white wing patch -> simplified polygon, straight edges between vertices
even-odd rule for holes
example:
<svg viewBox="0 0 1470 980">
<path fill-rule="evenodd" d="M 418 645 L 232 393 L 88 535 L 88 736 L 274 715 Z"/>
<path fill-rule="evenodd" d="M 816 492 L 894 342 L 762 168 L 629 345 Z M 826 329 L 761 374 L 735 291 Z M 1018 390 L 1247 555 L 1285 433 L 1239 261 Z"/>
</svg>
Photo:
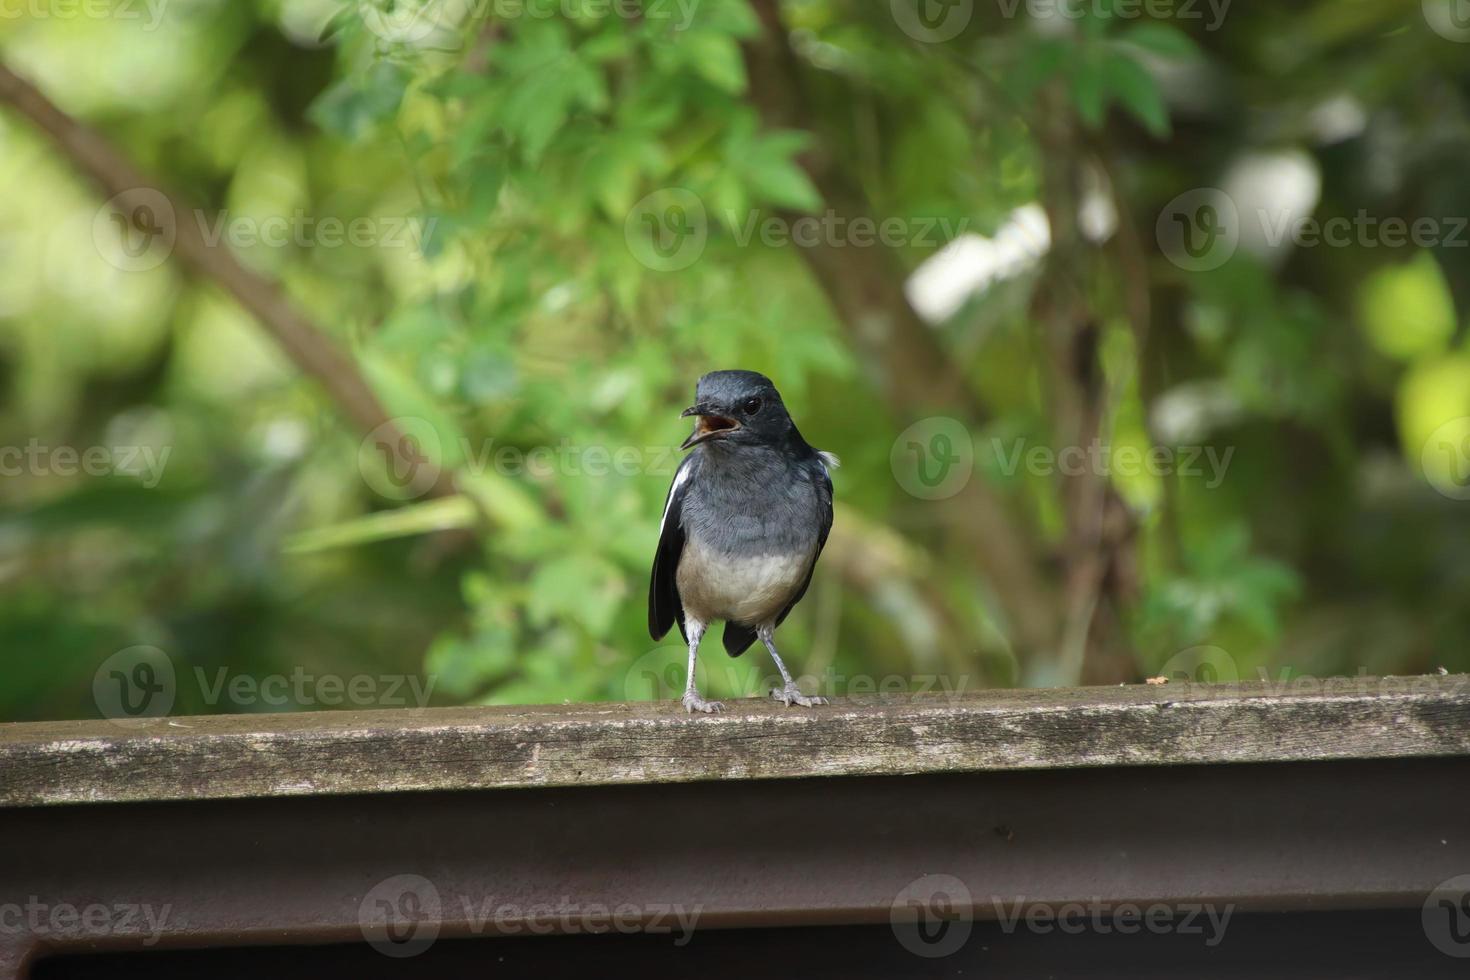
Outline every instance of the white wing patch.
<svg viewBox="0 0 1470 980">
<path fill-rule="evenodd" d="M 662 535 L 670 509 L 681 487 L 690 477 L 689 461 L 693 457 L 687 457 L 677 470 L 673 484 L 670 489 L 660 524 L 660 537 Z"/>
<path fill-rule="evenodd" d="M 834 453 L 819 450 L 818 455 L 825 467 L 829 469 L 835 469 L 840 467 L 841 463 L 840 458 Z"/>
</svg>

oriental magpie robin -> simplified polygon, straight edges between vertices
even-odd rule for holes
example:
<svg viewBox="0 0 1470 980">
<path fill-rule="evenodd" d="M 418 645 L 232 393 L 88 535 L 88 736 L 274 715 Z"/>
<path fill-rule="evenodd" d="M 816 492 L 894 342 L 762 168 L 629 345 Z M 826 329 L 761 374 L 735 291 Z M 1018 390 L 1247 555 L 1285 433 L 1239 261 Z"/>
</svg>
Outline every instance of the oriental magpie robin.
<svg viewBox="0 0 1470 980">
<path fill-rule="evenodd" d="M 776 650 L 773 633 L 805 593 L 833 521 L 833 490 L 828 469 L 837 465 L 837 457 L 814 449 L 803 439 L 770 379 L 752 371 L 728 370 L 706 374 L 697 384 L 696 403 L 682 414 L 696 417 L 695 429 L 680 449 L 694 449 L 678 468 L 665 505 L 659 541 L 652 568 L 649 598 L 649 628 L 654 640 L 661 639 L 676 621 L 689 648 L 687 682 L 682 702 L 688 711 L 716 712 L 724 705 L 701 698 L 695 684 L 696 654 L 704 631 L 715 620 L 725 621 L 723 643 L 730 656 L 740 656 L 758 637 L 772 656 L 785 685 L 770 694 L 780 702 L 811 707 L 827 701 L 802 695 Z"/>
</svg>

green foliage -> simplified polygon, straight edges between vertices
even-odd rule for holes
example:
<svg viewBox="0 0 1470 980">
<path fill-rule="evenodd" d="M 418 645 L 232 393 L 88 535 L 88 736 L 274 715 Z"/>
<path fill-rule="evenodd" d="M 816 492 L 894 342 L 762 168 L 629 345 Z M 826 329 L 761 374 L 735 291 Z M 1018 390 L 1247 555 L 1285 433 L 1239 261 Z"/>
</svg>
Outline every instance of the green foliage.
<svg viewBox="0 0 1470 980">
<path fill-rule="evenodd" d="M 368 243 L 325 246 L 319 233 L 236 249 L 342 345 L 392 415 L 409 418 L 424 458 L 456 471 L 461 497 L 430 501 L 396 483 L 384 459 L 218 289 L 170 263 L 119 269 L 92 191 L 18 117 L 0 117 L 0 171 L 18 192 L 0 201 L 0 357 L 5 367 L 0 446 L 143 446 L 172 452 L 155 486 L 125 471 L 90 477 L 44 469 L 0 478 L 0 644 L 13 653 L 0 718 L 90 715 L 92 673 L 111 652 L 143 642 L 168 650 L 185 678 L 204 670 L 429 673 L 441 702 L 535 702 L 665 695 L 683 679 L 678 638 L 648 639 L 642 598 L 693 379 L 711 368 L 746 366 L 775 376 L 809 440 L 840 455 L 837 531 L 810 596 L 781 632 L 792 661 L 815 675 L 1009 685 L 1044 651 L 1022 649 L 1003 589 L 947 524 L 954 514 L 905 490 L 891 457 L 896 438 L 927 415 L 969 412 L 901 404 L 889 394 L 911 351 L 863 345 L 896 329 L 873 270 L 891 270 L 897 287 L 961 231 L 995 236 L 1023 206 L 1046 202 L 1044 134 L 1070 138 L 1090 206 L 1104 199 L 1123 211 L 1072 268 L 1020 261 L 922 333 L 970 388 L 975 469 L 1053 586 L 1070 544 L 1065 483 L 1054 471 L 1004 464 L 1011 444 L 1055 449 L 1067 430 L 1043 301 L 1078 296 L 1098 334 L 1104 440 L 1110 448 L 1232 451 L 1219 485 L 1181 473 L 1107 472 L 1132 521 L 1115 627 L 1137 671 L 1157 669 L 1186 646 L 1221 645 L 1245 668 L 1394 669 L 1464 666 L 1465 518 L 1453 420 L 1470 416 L 1463 263 L 1446 247 L 1241 248 L 1220 268 L 1191 271 L 1162 253 L 1155 222 L 1176 194 L 1226 183 L 1234 161 L 1267 147 L 1297 147 L 1321 175 L 1318 212 L 1464 213 L 1463 52 L 1387 0 L 1298 11 L 1238 5 L 1218 32 L 1094 3 L 1059 25 L 984 13 L 954 40 L 929 44 L 904 33 L 884 3 L 818 0 L 778 3 L 801 86 L 751 73 L 766 30 L 747 0 L 701 0 L 691 14 L 621 18 L 594 4 L 557 4 L 551 16 L 506 16 L 498 5 L 365 3 L 256 2 L 175 4 L 154 32 L 120 21 L 7 18 L 0 25 L 5 57 L 209 218 L 305 215 L 371 223 Z M 860 311 L 836 302 L 802 247 L 761 228 L 853 209 L 950 230 L 885 246 L 834 246 Z M 702 683 L 718 697 L 758 692 L 769 668 L 755 656 L 729 662 L 710 638 Z M 1361 109 L 1361 132 L 1321 135 L 1335 98 Z M 177 711 L 225 710 L 185 683 Z"/>
</svg>

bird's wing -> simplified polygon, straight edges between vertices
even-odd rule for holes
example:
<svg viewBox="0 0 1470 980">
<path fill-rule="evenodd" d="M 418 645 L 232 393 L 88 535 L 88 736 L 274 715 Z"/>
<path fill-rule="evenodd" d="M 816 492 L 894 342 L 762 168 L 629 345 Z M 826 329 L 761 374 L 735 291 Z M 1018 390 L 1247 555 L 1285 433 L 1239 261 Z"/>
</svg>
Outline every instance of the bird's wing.
<svg viewBox="0 0 1470 980">
<path fill-rule="evenodd" d="M 681 636 L 685 636 L 683 610 L 677 588 L 677 568 L 685 543 L 685 534 L 682 524 L 682 507 L 691 473 L 692 454 L 682 462 L 676 473 L 667 498 L 661 525 L 660 536 L 652 567 L 649 592 L 649 630 L 653 639 L 660 640 L 677 621 Z"/>
<path fill-rule="evenodd" d="M 776 626 L 780 625 L 795 606 L 804 596 L 811 582 L 816 564 L 828 538 L 833 522 L 833 499 L 834 493 L 828 466 L 830 460 L 832 465 L 836 465 L 836 458 L 826 453 L 819 453 L 820 460 L 811 465 L 812 474 L 818 492 L 820 513 L 820 526 L 817 544 L 805 579 L 799 589 L 777 619 Z"/>
</svg>

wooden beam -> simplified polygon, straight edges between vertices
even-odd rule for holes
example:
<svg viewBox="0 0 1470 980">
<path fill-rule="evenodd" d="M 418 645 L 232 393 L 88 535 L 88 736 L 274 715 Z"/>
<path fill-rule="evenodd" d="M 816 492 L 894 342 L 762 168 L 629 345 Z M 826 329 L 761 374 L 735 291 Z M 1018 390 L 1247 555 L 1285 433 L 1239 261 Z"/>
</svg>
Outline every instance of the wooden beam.
<svg viewBox="0 0 1470 980">
<path fill-rule="evenodd" d="M 788 709 L 764 700 L 736 701 L 724 715 L 691 717 L 673 703 L 627 703 L 199 717 L 0 725 L 0 806 L 271 797 L 477 789 L 1184 764 L 1248 763 L 1470 755 L 1470 676 L 1456 675 L 1401 678 L 1350 678 L 1308 683 L 1150 686 L 915 695 L 846 699 L 815 711 Z"/>
</svg>

